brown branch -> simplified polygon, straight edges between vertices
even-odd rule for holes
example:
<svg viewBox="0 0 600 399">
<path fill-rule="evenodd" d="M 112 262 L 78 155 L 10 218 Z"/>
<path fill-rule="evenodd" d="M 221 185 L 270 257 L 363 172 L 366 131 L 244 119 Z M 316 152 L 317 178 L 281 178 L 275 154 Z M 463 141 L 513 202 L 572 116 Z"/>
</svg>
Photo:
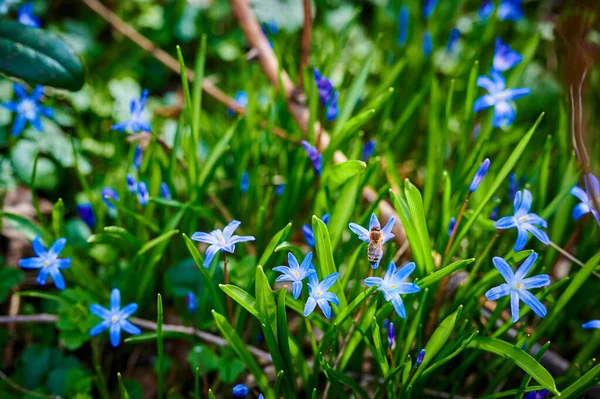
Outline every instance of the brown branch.
<svg viewBox="0 0 600 399">
<path fill-rule="evenodd" d="M 308 60 L 310 55 L 312 24 L 311 0 L 303 0 L 303 4 L 304 20 L 302 36 L 301 55 L 301 59 L 298 72 L 298 84 L 297 86 L 298 90 L 302 90 L 303 86 L 304 70 L 308 64 Z"/>
<path fill-rule="evenodd" d="M 229 0 L 230 4 L 239 23 L 250 45 L 258 50 L 258 58 L 265 73 L 275 88 L 280 88 L 279 82 L 281 81 L 283 91 L 288 102 L 288 108 L 302 130 L 307 133 L 309 120 L 309 111 L 306 106 L 295 101 L 298 96 L 293 96 L 298 92 L 285 70 L 279 68 L 276 56 L 263 33 L 257 20 L 253 13 L 247 0 Z M 395 239 L 400 246 L 406 239 L 406 234 L 397 214 L 391 205 L 385 201 L 381 201 L 378 206 L 384 223 L 392 217 L 396 219 L 394 229 Z M 314 131 L 319 132 L 318 139 L 315 145 L 321 152 L 330 144 L 330 136 L 321 127 L 320 123 L 316 122 Z M 369 185 L 363 189 L 362 196 L 366 201 L 371 202 L 376 201 L 377 193 Z M 342 163 L 349 159 L 340 151 L 335 151 L 334 156 L 334 163 Z"/>
</svg>

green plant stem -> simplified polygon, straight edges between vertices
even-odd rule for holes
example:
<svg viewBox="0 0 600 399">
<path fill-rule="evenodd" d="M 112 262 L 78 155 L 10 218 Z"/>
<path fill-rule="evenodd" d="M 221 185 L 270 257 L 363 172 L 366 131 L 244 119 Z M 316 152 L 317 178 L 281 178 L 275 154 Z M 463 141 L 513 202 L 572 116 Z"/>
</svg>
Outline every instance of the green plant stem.
<svg viewBox="0 0 600 399">
<path fill-rule="evenodd" d="M 469 200 L 472 193 L 470 192 L 469 192 L 466 197 L 462 207 L 458 216 L 453 230 L 451 235 L 449 239 L 445 250 L 444 253 L 443 259 L 441 264 L 444 265 L 447 260 L 447 258 L 449 251 L 459 227 L 460 223 L 468 205 Z"/>
<path fill-rule="evenodd" d="M 101 398 L 106 399 L 110 399 L 110 395 L 107 386 L 102 367 L 100 360 L 100 356 L 96 340 L 91 340 L 90 344 L 92 352 L 92 359 L 97 378 L 96 379 L 96 384 L 98 389 L 100 393 Z"/>
<path fill-rule="evenodd" d="M 225 252 L 221 252 L 223 253 L 224 275 L 224 284 L 229 285 L 229 279 L 228 266 L 226 254 Z M 228 309 L 229 321 L 232 326 L 233 326 L 233 311 L 231 297 L 228 295 L 226 295 Z"/>
</svg>

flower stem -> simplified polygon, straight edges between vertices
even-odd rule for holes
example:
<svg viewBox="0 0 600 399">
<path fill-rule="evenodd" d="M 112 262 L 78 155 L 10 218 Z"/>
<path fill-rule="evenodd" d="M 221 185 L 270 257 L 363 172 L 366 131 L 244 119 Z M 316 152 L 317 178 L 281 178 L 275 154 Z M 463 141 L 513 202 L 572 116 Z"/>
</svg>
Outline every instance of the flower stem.
<svg viewBox="0 0 600 399">
<path fill-rule="evenodd" d="M 224 283 L 225 285 L 229 285 L 229 281 L 228 266 L 226 254 L 225 252 L 221 252 L 223 253 L 224 271 Z M 233 314 L 231 298 L 228 294 L 226 297 L 227 298 L 227 302 L 229 319 L 230 324 L 233 326 Z"/>
<path fill-rule="evenodd" d="M 90 344 L 92 352 L 92 357 L 95 371 L 97 376 L 96 383 L 98 389 L 102 398 L 105 399 L 110 399 L 110 395 L 106 384 L 105 375 L 104 377 L 102 366 L 100 362 L 100 357 L 98 349 L 96 340 L 91 340 Z"/>
<path fill-rule="evenodd" d="M 469 192 L 466 197 L 459 214 L 456 221 L 455 225 L 446 247 L 441 265 L 444 265 L 444 261 L 445 262 L 454 239 L 463 216 L 468 204 L 471 194 L 471 192 Z"/>
<path fill-rule="evenodd" d="M 550 240 L 549 244 L 551 247 L 555 249 L 568 259 L 580 266 L 583 267 L 586 265 L 581 261 L 565 250 Z M 593 271 L 593 273 L 596 277 L 600 278 L 600 273 Z"/>
</svg>

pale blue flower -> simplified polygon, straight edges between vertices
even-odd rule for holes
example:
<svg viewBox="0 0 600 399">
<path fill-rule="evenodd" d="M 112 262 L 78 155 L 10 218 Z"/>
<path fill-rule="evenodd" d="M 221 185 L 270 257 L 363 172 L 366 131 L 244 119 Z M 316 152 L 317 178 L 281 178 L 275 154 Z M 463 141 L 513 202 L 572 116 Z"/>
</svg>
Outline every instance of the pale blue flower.
<svg viewBox="0 0 600 399">
<path fill-rule="evenodd" d="M 90 228 L 94 227 L 96 222 L 95 217 L 91 203 L 87 202 L 79 204 L 75 206 L 80 217 Z"/>
<path fill-rule="evenodd" d="M 111 130 L 117 130 L 122 133 L 129 128 L 131 132 L 136 133 L 140 131 L 144 131 L 148 132 L 152 129 L 149 123 L 143 116 L 143 113 L 148 95 L 148 90 L 143 90 L 140 97 L 139 101 L 134 98 L 131 101 L 130 106 L 130 110 L 131 118 L 123 122 L 115 124 L 111 127 Z"/>
<path fill-rule="evenodd" d="M 248 191 L 249 187 L 249 176 L 247 171 L 245 171 L 242 173 L 240 185 L 240 190 L 242 193 L 246 193 Z"/>
<path fill-rule="evenodd" d="M 416 366 L 417 366 L 421 365 L 425 357 L 426 352 L 425 349 L 421 349 L 416 359 Z"/>
<path fill-rule="evenodd" d="M 425 0 L 423 11 L 424 18 L 427 19 L 431 16 L 437 4 L 437 0 Z"/>
<path fill-rule="evenodd" d="M 246 386 L 242 384 L 238 384 L 234 386 L 232 391 L 234 396 L 237 397 L 244 397 L 250 393 L 250 389 Z"/>
<path fill-rule="evenodd" d="M 275 191 L 275 195 L 279 197 L 280 196 L 284 193 L 285 189 L 285 184 L 278 184 L 276 187 Z"/>
<path fill-rule="evenodd" d="M 59 269 L 65 269 L 70 267 L 71 262 L 71 258 L 59 258 L 58 256 L 63 249 L 67 241 L 65 238 L 60 238 L 53 243 L 51 247 L 47 250 L 42 243 L 38 235 L 33 240 L 32 244 L 34 253 L 38 256 L 29 258 L 23 258 L 18 261 L 19 266 L 26 269 L 40 269 L 36 280 L 40 285 L 44 286 L 49 275 L 50 275 L 57 289 L 64 290 L 66 286 L 62 275 Z"/>
<path fill-rule="evenodd" d="M 243 236 L 233 235 L 234 231 L 240 226 L 241 222 L 236 220 L 234 220 L 227 225 L 222 232 L 220 229 L 216 229 L 209 233 L 203 232 L 196 232 L 191 237 L 193 240 L 205 243 L 210 244 L 207 248 L 205 254 L 204 267 L 208 268 L 214 257 L 218 251 L 225 252 L 234 253 L 236 243 L 246 242 L 255 240 L 254 236 Z"/>
<path fill-rule="evenodd" d="M 416 268 L 415 262 L 411 262 L 396 270 L 396 266 L 394 262 L 390 262 L 387 270 L 383 278 L 375 277 L 369 277 L 365 279 L 365 284 L 369 287 L 374 286 L 378 286 L 378 291 L 382 291 L 385 300 L 392 303 L 395 310 L 401 318 L 406 318 L 406 311 L 400 296 L 402 294 L 412 294 L 420 291 L 420 287 L 414 283 L 404 282 Z"/>
<path fill-rule="evenodd" d="M 316 173 L 320 176 L 322 171 L 322 155 L 315 146 L 313 146 L 304 139 L 301 143 L 307 154 Z"/>
<path fill-rule="evenodd" d="M 590 329 L 594 328 L 596 329 L 600 329 L 600 320 L 592 320 L 583 324 L 582 323 L 582 328 L 586 329 Z"/>
<path fill-rule="evenodd" d="M 497 38 L 495 44 L 495 52 L 493 62 L 493 69 L 498 72 L 502 72 L 507 70 L 515 66 L 521 62 L 523 58 L 519 53 L 511 49 L 510 46 L 502 42 L 501 38 Z"/>
<path fill-rule="evenodd" d="M 407 41 L 409 22 L 409 16 L 410 10 L 408 6 L 405 5 L 401 7 L 399 15 L 399 25 L 398 44 L 400 47 L 404 47 L 406 45 Z"/>
<path fill-rule="evenodd" d="M 600 203 L 600 185 L 596 177 L 589 172 L 584 178 L 587 190 L 584 191 L 580 186 L 574 186 L 571 190 L 571 194 L 578 198 L 581 202 L 575 206 L 572 212 L 572 216 L 574 220 L 579 220 L 584 214 L 590 213 L 594 216 L 598 224 L 600 225 L 600 214 L 592 202 L 591 198 L 596 198 L 597 203 Z"/>
<path fill-rule="evenodd" d="M 138 201 L 142 206 L 146 206 L 148 202 L 149 196 L 147 187 L 145 183 L 143 182 L 139 182 L 137 188 L 137 195 Z"/>
<path fill-rule="evenodd" d="M 504 217 L 495 222 L 494 226 L 498 229 L 502 229 L 517 228 L 518 234 L 514 247 L 515 252 L 523 250 L 528 240 L 528 232 L 535 236 L 540 242 L 549 246 L 550 240 L 547 234 L 537 226 L 547 228 L 547 222 L 536 214 L 529 212 L 532 202 L 532 196 L 528 189 L 522 191 L 518 191 L 515 196 L 514 203 L 514 215 Z"/>
<path fill-rule="evenodd" d="M 388 345 L 392 350 L 395 348 L 396 340 L 394 323 L 392 322 L 390 322 L 388 328 L 388 332 L 387 336 L 388 340 Z"/>
<path fill-rule="evenodd" d="M 189 312 L 191 313 L 195 312 L 197 304 L 196 302 L 196 298 L 195 294 L 191 291 L 189 291 L 187 295 L 187 307 Z"/>
<path fill-rule="evenodd" d="M 245 108 L 248 104 L 248 97 L 246 92 L 242 90 L 236 92 L 234 98 L 235 102 L 241 107 Z M 234 110 L 228 107 L 227 114 L 230 116 L 235 114 Z"/>
<path fill-rule="evenodd" d="M 448 228 L 448 236 L 450 237 L 452 234 L 454 230 L 456 223 L 456 218 L 451 216 Z"/>
<path fill-rule="evenodd" d="M 135 194 L 137 190 L 137 183 L 135 178 L 131 174 L 127 174 L 126 177 L 126 181 L 127 187 L 129 191 L 131 194 Z"/>
<path fill-rule="evenodd" d="M 138 145 L 135 147 L 133 161 L 133 165 L 136 170 L 139 170 L 141 166 L 142 158 L 142 150 L 141 146 Z"/>
<path fill-rule="evenodd" d="M 363 145 L 363 153 L 362 157 L 363 161 L 367 161 L 373 154 L 376 147 L 376 141 L 372 139 L 368 141 Z"/>
<path fill-rule="evenodd" d="M 113 347 L 117 347 L 120 343 L 121 329 L 132 335 L 136 335 L 141 333 L 141 329 L 127 320 L 138 308 L 138 304 L 134 303 L 129 304 L 121 309 L 121 296 L 119 290 L 116 288 L 112 290 L 110 298 L 110 309 L 107 309 L 97 304 L 92 304 L 89 309 L 91 313 L 103 319 L 105 319 L 90 330 L 89 335 L 93 337 L 99 334 L 105 330 L 109 329 L 110 342 Z"/>
<path fill-rule="evenodd" d="M 278 282 L 293 282 L 292 287 L 293 295 L 295 299 L 299 298 L 302 290 L 302 284 L 303 280 L 316 272 L 312 263 L 313 252 L 309 252 L 300 265 L 294 255 L 290 252 L 288 255 L 288 262 L 289 266 L 278 266 L 273 268 L 274 271 L 282 273 L 276 280 Z"/>
<path fill-rule="evenodd" d="M 43 86 L 39 85 L 34 88 L 30 95 L 28 95 L 26 89 L 18 83 L 14 83 L 13 88 L 17 97 L 17 101 L 9 101 L 2 103 L 2 106 L 9 111 L 17 113 L 12 129 L 12 136 L 19 136 L 28 121 L 38 132 L 43 132 L 44 128 L 40 116 L 53 117 L 54 113 L 53 109 L 39 104 L 44 92 Z"/>
<path fill-rule="evenodd" d="M 449 53 L 454 53 L 457 44 L 460 37 L 460 30 L 456 28 L 453 28 L 450 32 L 449 37 L 446 48 Z"/>
<path fill-rule="evenodd" d="M 382 229 L 378 219 L 375 214 L 372 214 L 370 221 L 368 230 L 361 226 L 355 223 L 350 223 L 349 226 L 350 230 L 356 234 L 360 240 L 369 243 L 370 239 L 369 235 L 371 230 L 380 230 L 382 234 L 382 245 L 386 243 L 390 240 L 396 236 L 392 232 L 393 227 L 395 222 L 395 218 L 391 217 L 386 225 Z M 377 268 L 381 259 L 381 256 L 378 261 L 372 265 L 373 268 Z"/>
<path fill-rule="evenodd" d="M 479 112 L 490 107 L 494 107 L 494 114 L 492 123 L 494 127 L 499 127 L 512 124 L 516 116 L 516 111 L 509 102 L 529 94 L 531 90 L 528 88 L 505 89 L 506 81 L 498 72 L 491 70 L 489 78 L 485 76 L 480 76 L 477 81 L 477 85 L 487 90 L 489 94 L 479 97 L 474 104 L 474 111 Z"/>
<path fill-rule="evenodd" d="M 523 18 L 524 13 L 521 7 L 522 0 L 501 0 L 497 16 L 499 20 L 508 20 L 517 21 Z M 488 18 L 492 13 L 494 9 L 494 5 L 491 0 L 487 0 L 483 2 L 483 3 L 478 12 L 479 16 L 484 20 Z"/>
<path fill-rule="evenodd" d="M 109 209 L 116 209 L 114 205 L 109 199 L 111 199 L 115 201 L 119 201 L 119 197 L 116 191 L 111 188 L 104 188 L 101 193 L 103 202 L 104 202 Z"/>
<path fill-rule="evenodd" d="M 505 296 L 510 295 L 510 299 L 512 319 L 513 324 L 519 320 L 519 299 L 527 305 L 540 317 L 544 317 L 547 312 L 543 304 L 532 294 L 527 290 L 531 289 L 544 287 L 550 285 L 550 277 L 546 274 L 525 278 L 532 266 L 538 258 L 538 254 L 534 252 L 522 263 L 515 273 L 504 259 L 499 257 L 495 257 L 491 260 L 506 282 L 487 291 L 485 295 L 488 300 L 493 301 Z"/>
<path fill-rule="evenodd" d="M 311 314 L 318 304 L 326 318 L 331 318 L 331 307 L 329 302 L 333 303 L 337 306 L 339 306 L 339 301 L 336 294 L 328 292 L 328 291 L 339 278 L 339 273 L 335 272 L 328 276 L 319 283 L 316 273 L 311 274 L 308 278 L 309 280 L 308 286 L 309 292 L 309 297 L 305 305 L 303 313 L 305 317 Z"/>
<path fill-rule="evenodd" d="M 542 399 L 546 397 L 549 393 L 549 391 L 545 389 L 541 390 L 539 390 L 528 392 L 525 394 L 524 399 Z"/>
<path fill-rule="evenodd" d="M 166 182 L 161 182 L 160 187 L 160 194 L 162 198 L 169 200 L 172 198 L 170 190 Z"/>
<path fill-rule="evenodd" d="M 19 22 L 24 25 L 34 28 L 41 28 L 41 20 L 34 15 L 34 7 L 32 2 L 27 2 L 17 10 L 17 18 Z"/>
<path fill-rule="evenodd" d="M 469 190 L 471 193 L 475 191 L 479 186 L 487 173 L 490 165 L 490 161 L 487 157 L 482 163 L 475 174 L 470 185 Z"/>
</svg>

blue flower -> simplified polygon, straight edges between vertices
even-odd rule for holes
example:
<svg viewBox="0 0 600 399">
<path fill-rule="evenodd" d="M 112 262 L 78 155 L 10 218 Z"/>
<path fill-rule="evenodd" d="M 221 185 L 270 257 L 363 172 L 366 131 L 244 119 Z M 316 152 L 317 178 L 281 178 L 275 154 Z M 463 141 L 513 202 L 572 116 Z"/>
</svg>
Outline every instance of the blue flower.
<svg viewBox="0 0 600 399">
<path fill-rule="evenodd" d="M 326 106 L 332 98 L 334 90 L 333 89 L 333 85 L 331 81 L 325 77 L 321 75 L 319 70 L 315 67 L 313 71 L 315 82 L 317 86 L 319 96 L 322 106 Z"/>
<path fill-rule="evenodd" d="M 275 192 L 276 196 L 280 196 L 284 193 L 285 187 L 285 185 L 283 184 L 278 184 L 276 187 Z"/>
<path fill-rule="evenodd" d="M 582 328 L 587 329 L 595 328 L 596 329 L 600 329 L 600 320 L 592 320 L 583 324 L 582 323 Z"/>
<path fill-rule="evenodd" d="M 336 91 L 333 95 L 333 96 L 331 100 L 328 104 L 326 110 L 326 119 L 329 121 L 335 120 L 337 117 L 339 113 L 338 101 L 339 97 L 339 92 Z"/>
<path fill-rule="evenodd" d="M 471 193 L 475 191 L 478 188 L 482 181 L 485 176 L 486 175 L 490 165 L 490 161 L 487 157 L 482 163 L 475 174 L 470 185 L 469 190 Z"/>
<path fill-rule="evenodd" d="M 424 18 L 427 19 L 429 18 L 434 10 L 437 3 L 437 0 L 425 0 L 423 11 Z"/>
<path fill-rule="evenodd" d="M 110 341 L 113 347 L 117 347 L 120 342 L 121 329 L 132 335 L 136 335 L 141 333 L 141 329 L 127 320 L 138 308 L 138 304 L 134 303 L 129 304 L 121 309 L 121 297 L 120 292 L 116 287 L 111 291 L 110 302 L 110 310 L 103 307 L 97 304 L 92 304 L 89 309 L 91 313 L 103 319 L 105 319 L 90 330 L 89 335 L 93 337 L 99 334 L 109 328 Z"/>
<path fill-rule="evenodd" d="M 149 196 L 146 184 L 143 182 L 139 182 L 137 188 L 137 195 L 138 201 L 140 205 L 145 206 L 147 205 Z"/>
<path fill-rule="evenodd" d="M 416 359 L 416 366 L 417 366 L 421 365 L 424 359 L 426 353 L 425 349 L 421 349 Z"/>
<path fill-rule="evenodd" d="M 311 225 L 305 224 L 304 224 L 302 228 L 306 242 L 310 247 L 314 247 L 315 246 L 314 237 L 314 233 L 313 233 Z M 329 214 L 326 214 L 322 216 L 321 220 L 327 225 L 329 220 Z"/>
<path fill-rule="evenodd" d="M 513 67 L 521 62 L 523 58 L 518 52 L 512 50 L 508 44 L 504 44 L 500 38 L 496 38 L 495 47 L 495 52 L 493 62 L 493 70 L 498 72 L 502 72 L 507 70 Z"/>
<path fill-rule="evenodd" d="M 225 252 L 234 253 L 236 243 L 246 242 L 255 240 L 254 236 L 243 236 L 233 235 L 234 231 L 240 226 L 241 222 L 234 220 L 227 225 L 223 230 L 217 229 L 209 233 L 199 232 L 194 233 L 191 237 L 193 240 L 205 243 L 210 244 L 207 248 L 205 254 L 205 259 L 203 265 L 207 269 L 218 251 Z"/>
<path fill-rule="evenodd" d="M 416 266 L 414 262 L 411 262 L 396 270 L 396 266 L 394 262 L 390 262 L 387 270 L 383 278 L 375 277 L 369 277 L 365 279 L 365 284 L 369 287 L 374 286 L 378 286 L 378 290 L 382 292 L 385 300 L 389 302 L 391 301 L 398 315 L 402 318 L 406 318 L 406 311 L 400 296 L 402 294 L 412 294 L 420 291 L 420 287 L 414 283 L 410 283 L 403 281 L 415 270 Z"/>
<path fill-rule="evenodd" d="M 495 206 L 490 214 L 489 219 L 495 221 L 497 220 L 499 210 L 499 206 Z"/>
<path fill-rule="evenodd" d="M 232 391 L 234 396 L 237 397 L 243 397 L 249 394 L 250 393 L 250 389 L 246 386 L 242 384 L 236 384 L 238 385 L 234 386 Z"/>
<path fill-rule="evenodd" d="M 322 166 L 322 155 L 317 149 L 317 148 L 309 144 L 307 141 L 303 140 L 302 145 L 306 152 L 317 175 L 321 176 Z"/>
<path fill-rule="evenodd" d="M 423 35 L 422 44 L 423 50 L 423 54 L 425 58 L 429 58 L 433 50 L 432 37 L 430 32 L 426 31 Z"/>
<path fill-rule="evenodd" d="M 135 194 L 137 190 L 137 183 L 135 178 L 131 174 L 127 174 L 126 177 L 126 181 L 127 187 L 129 191 L 131 194 Z"/>
<path fill-rule="evenodd" d="M 192 291 L 189 291 L 187 295 L 187 307 L 189 312 L 191 313 L 195 312 L 196 308 L 196 297 Z"/>
<path fill-rule="evenodd" d="M 450 31 L 449 38 L 447 44 L 447 50 L 450 54 L 454 52 L 456 48 L 456 44 L 458 43 L 458 39 L 460 38 L 460 30 L 456 28 L 454 28 Z"/>
<path fill-rule="evenodd" d="M 41 24 L 41 20 L 34 15 L 34 7 L 32 2 L 27 2 L 17 10 L 17 16 L 19 23 L 34 28 L 40 28 Z"/>
<path fill-rule="evenodd" d="M 95 225 L 95 217 L 92 206 L 89 202 L 85 202 L 87 203 L 77 204 L 76 207 L 77 211 L 81 219 L 92 229 Z"/>
<path fill-rule="evenodd" d="M 386 243 L 390 240 L 396 236 L 391 232 L 393 228 L 395 222 L 395 218 L 391 217 L 386 225 L 382 229 L 378 219 L 375 214 L 372 214 L 369 225 L 369 230 L 366 229 L 359 225 L 355 223 L 350 223 L 349 226 L 350 230 L 357 234 L 358 238 L 362 241 L 369 243 L 370 239 L 369 236 L 371 230 L 376 229 L 381 230 L 382 236 L 382 245 Z M 372 265 L 373 268 L 377 268 L 381 259 L 381 255 L 378 261 Z"/>
<path fill-rule="evenodd" d="M 37 278 L 38 284 L 45 285 L 48 275 L 50 275 L 57 289 L 64 290 L 66 286 L 62 275 L 59 269 L 65 269 L 70 267 L 71 262 L 71 258 L 59 258 L 58 256 L 67 242 L 65 238 L 60 238 L 53 243 L 51 247 L 47 250 L 41 242 L 39 236 L 36 236 L 32 242 L 33 250 L 37 257 L 19 259 L 18 263 L 20 267 L 28 269 L 40 269 Z"/>
<path fill-rule="evenodd" d="M 549 391 L 544 389 L 542 390 L 540 390 L 528 392 L 525 394 L 524 399 L 542 399 L 546 397 L 548 395 Z"/>
<path fill-rule="evenodd" d="M 249 187 L 249 176 L 247 171 L 245 171 L 242 173 L 240 185 L 240 190 L 242 193 L 246 193 L 248 191 Z"/>
<path fill-rule="evenodd" d="M 535 225 L 547 228 L 547 222 L 536 214 L 529 212 L 532 202 L 532 195 L 526 188 L 522 191 L 518 191 L 515 196 L 514 203 L 514 215 L 504 217 L 495 222 L 494 226 L 498 229 L 518 228 L 518 235 L 514 247 L 515 252 L 523 250 L 528 240 L 528 231 L 545 245 L 549 244 L 550 240 L 547 234 Z"/>
<path fill-rule="evenodd" d="M 139 102 L 134 97 L 131 101 L 130 106 L 130 110 L 131 118 L 123 122 L 112 125 L 111 130 L 117 130 L 122 133 L 129 128 L 134 133 L 138 133 L 140 130 L 149 132 L 151 129 L 150 123 L 143 118 L 143 113 L 148 95 L 148 90 L 144 89 L 141 94 Z"/>
<path fill-rule="evenodd" d="M 114 205 L 109 199 L 111 199 L 115 201 L 119 201 L 119 197 L 116 191 L 111 188 L 104 188 L 102 191 L 101 195 L 104 202 L 109 209 L 116 209 Z"/>
<path fill-rule="evenodd" d="M 538 316 L 543 317 L 547 314 L 546 309 L 542 303 L 532 294 L 527 290 L 546 286 L 550 285 L 550 277 L 546 274 L 525 278 L 532 266 L 538 258 L 538 254 L 534 252 L 522 263 L 515 273 L 504 259 L 499 257 L 495 257 L 491 260 L 506 282 L 487 291 L 485 296 L 488 300 L 493 301 L 505 296 L 510 295 L 512 322 L 514 323 L 519 320 L 519 299 L 528 305 Z"/>
<path fill-rule="evenodd" d="M 300 296 L 302 289 L 302 282 L 303 280 L 316 272 L 312 263 L 313 254 L 310 251 L 305 257 L 300 265 L 294 255 L 290 252 L 288 255 L 288 262 L 289 266 L 278 266 L 273 268 L 274 271 L 282 273 L 276 280 L 278 282 L 292 282 L 292 289 L 294 298 L 296 299 Z"/>
<path fill-rule="evenodd" d="M 571 189 L 571 194 L 578 198 L 582 202 L 575 206 L 572 212 L 572 216 L 574 220 L 578 220 L 584 215 L 591 212 L 600 226 L 600 214 L 592 202 L 591 198 L 596 198 L 598 203 L 600 200 L 600 185 L 596 177 L 589 172 L 584 179 L 586 184 L 587 192 L 577 185 Z"/>
<path fill-rule="evenodd" d="M 399 25 L 398 44 L 400 47 L 404 47 L 407 41 L 409 22 L 409 15 L 410 11 L 409 7 L 405 5 L 401 7 L 399 15 Z"/>
<path fill-rule="evenodd" d="M 517 21 L 523 18 L 524 14 L 521 8 L 522 0 L 501 0 L 497 16 L 499 20 L 508 20 Z M 479 16 L 484 20 L 488 18 L 492 14 L 494 9 L 494 3 L 490 0 L 485 0 L 481 6 L 478 12 Z"/>
<path fill-rule="evenodd" d="M 17 113 L 12 130 L 12 136 L 19 136 L 28 121 L 37 131 L 42 132 L 44 128 L 39 116 L 51 117 L 55 114 L 52 108 L 40 105 L 39 103 L 43 95 L 43 86 L 38 85 L 33 90 L 29 96 L 24 87 L 18 83 L 14 83 L 13 87 L 18 99 L 17 101 L 9 101 L 2 103 L 2 106 L 9 111 Z"/>
<path fill-rule="evenodd" d="M 161 182 L 160 187 L 160 194 L 162 198 L 169 200 L 172 198 L 168 185 L 164 182 Z"/>
<path fill-rule="evenodd" d="M 142 158 L 142 150 L 141 146 L 138 145 L 135 147 L 133 161 L 133 165 L 136 170 L 139 170 L 141 166 Z"/>
<path fill-rule="evenodd" d="M 238 105 L 242 107 L 246 107 L 248 104 L 248 97 L 246 92 L 242 90 L 236 92 L 234 97 L 235 101 Z M 228 107 L 227 114 L 231 116 L 235 114 L 234 110 Z"/>
<path fill-rule="evenodd" d="M 494 106 L 493 127 L 499 127 L 512 124 L 516 116 L 516 111 L 509 102 L 524 96 L 530 93 L 530 88 L 525 88 L 505 89 L 506 83 L 503 77 L 495 71 L 490 72 L 491 79 L 485 76 L 480 76 L 477 81 L 477 85 L 487 90 L 490 93 L 477 99 L 474 104 L 474 111 L 478 112 L 482 110 Z"/>
<path fill-rule="evenodd" d="M 376 147 L 376 141 L 372 139 L 370 140 L 364 144 L 363 149 L 363 153 L 362 157 L 363 161 L 365 161 L 369 159 L 373 154 Z"/>
<path fill-rule="evenodd" d="M 388 328 L 388 332 L 387 336 L 388 340 L 388 345 L 392 350 L 395 348 L 396 340 L 395 334 L 395 330 L 393 322 L 390 322 Z"/>
<path fill-rule="evenodd" d="M 331 318 L 331 307 L 328 302 L 333 302 L 336 306 L 339 306 L 339 301 L 336 294 L 327 292 L 339 278 L 339 273 L 335 272 L 324 279 L 319 283 L 316 273 L 309 275 L 309 281 L 308 285 L 309 293 L 309 297 L 305 305 L 303 313 L 305 317 L 311 314 L 318 304 L 326 318 Z"/>
<path fill-rule="evenodd" d="M 448 236 L 450 237 L 452 234 L 456 224 L 456 218 L 451 216 L 448 228 Z"/>
</svg>

